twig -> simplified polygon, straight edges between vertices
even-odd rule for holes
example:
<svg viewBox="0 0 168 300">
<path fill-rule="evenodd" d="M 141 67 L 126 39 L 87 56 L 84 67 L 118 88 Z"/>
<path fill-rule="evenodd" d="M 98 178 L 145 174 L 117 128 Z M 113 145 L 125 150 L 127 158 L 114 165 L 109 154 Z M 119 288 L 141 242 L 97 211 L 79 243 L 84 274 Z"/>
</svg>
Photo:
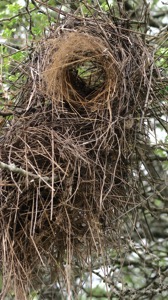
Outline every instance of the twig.
<svg viewBox="0 0 168 300">
<path fill-rule="evenodd" d="M 6 22 L 8 22 L 16 18 L 17 17 L 19 17 L 27 14 L 27 10 L 26 12 L 20 12 L 17 14 L 11 17 L 7 18 L 5 18 L 1 19 L 1 23 Z M 35 8 L 31 10 L 30 9 L 30 13 L 36 10 L 36 8 Z"/>
<path fill-rule="evenodd" d="M 52 180 L 52 178 L 46 176 L 44 177 L 38 174 L 35 174 L 31 172 L 25 170 L 20 167 L 19 168 L 14 164 L 7 164 L 1 161 L 0 162 L 0 168 L 11 172 L 17 173 L 21 175 L 26 177 L 27 176 L 32 177 L 34 179 L 39 179 L 45 182 L 51 182 Z M 54 181 L 58 180 L 58 179 L 55 175 L 54 180 Z"/>
<path fill-rule="evenodd" d="M 14 114 L 13 111 L 9 110 L 7 111 L 0 111 L 0 116 L 5 117 L 6 117 L 10 116 Z"/>
</svg>

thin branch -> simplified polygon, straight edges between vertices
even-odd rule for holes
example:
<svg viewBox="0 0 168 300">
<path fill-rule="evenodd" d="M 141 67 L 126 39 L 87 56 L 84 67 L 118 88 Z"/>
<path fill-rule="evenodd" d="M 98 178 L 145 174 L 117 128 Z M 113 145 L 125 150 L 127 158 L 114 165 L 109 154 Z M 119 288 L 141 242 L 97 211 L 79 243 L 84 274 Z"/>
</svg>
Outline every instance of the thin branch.
<svg viewBox="0 0 168 300">
<path fill-rule="evenodd" d="M 35 174 L 31 172 L 25 170 L 20 167 L 19 168 L 14 164 L 7 164 L 1 161 L 0 162 L 0 168 L 5 170 L 19 174 L 25 177 L 32 177 L 32 178 L 37 180 L 38 179 L 39 179 L 47 183 L 48 182 L 52 182 L 52 178 L 46 176 L 44 177 L 38 174 Z M 58 179 L 55 175 L 54 180 L 54 181 L 58 180 Z"/>
<path fill-rule="evenodd" d="M 158 13 L 153 15 L 153 18 L 160 18 L 168 15 L 168 10 L 163 10 L 165 11 L 161 11 Z"/>
<path fill-rule="evenodd" d="M 5 117 L 6 117 L 10 116 L 14 114 L 13 111 L 9 110 L 7 111 L 0 111 L 0 116 Z"/>
<path fill-rule="evenodd" d="M 26 12 L 20 12 L 17 14 L 11 17 L 7 18 L 5 18 L 1 19 L 1 23 L 5 22 L 10 21 L 18 17 L 20 17 L 27 14 L 27 10 Z M 35 8 L 31 10 L 30 13 L 36 10 L 36 8 Z"/>
</svg>

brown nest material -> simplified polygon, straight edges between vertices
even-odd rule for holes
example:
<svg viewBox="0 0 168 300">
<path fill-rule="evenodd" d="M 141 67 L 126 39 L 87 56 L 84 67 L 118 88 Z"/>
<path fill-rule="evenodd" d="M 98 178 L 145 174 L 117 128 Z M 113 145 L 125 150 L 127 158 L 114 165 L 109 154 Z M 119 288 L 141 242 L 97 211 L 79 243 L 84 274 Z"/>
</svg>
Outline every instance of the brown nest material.
<svg viewBox="0 0 168 300">
<path fill-rule="evenodd" d="M 119 26 L 115 25 L 109 21 L 99 20 L 97 25 L 92 19 L 83 21 L 76 20 L 72 26 L 66 24 L 58 28 L 45 39 L 41 41 L 32 54 L 32 60 L 27 63 L 26 69 L 28 73 L 27 80 L 22 89 L 18 94 L 12 122 L 8 121 L 4 131 L 3 143 L 1 149 L 1 165 L 2 171 L 0 224 L 1 228 L 1 256 L 3 264 L 4 284 L 4 295 L 11 282 L 15 281 L 17 289 L 16 294 L 17 299 L 27 299 L 23 294 L 27 286 L 33 285 L 35 281 L 40 282 L 43 277 L 43 267 L 47 266 L 54 270 L 58 269 L 61 275 L 68 274 L 64 271 L 63 264 L 71 267 L 73 259 L 87 261 L 87 257 L 92 253 L 102 254 L 104 247 L 120 245 L 120 232 L 123 216 L 140 201 L 138 189 L 138 177 L 135 173 L 136 166 L 135 159 L 135 146 L 139 137 L 139 132 L 143 126 L 143 121 L 151 96 L 150 62 L 151 57 L 147 47 L 138 35 L 127 29 L 125 25 Z M 22 113 L 17 107 L 22 107 Z"/>
<path fill-rule="evenodd" d="M 113 98 L 119 82 L 119 75 L 120 63 L 117 62 L 111 52 L 109 52 L 108 45 L 100 38 L 87 33 L 75 31 L 73 32 L 70 31 L 57 39 L 57 43 L 54 39 L 48 42 L 48 49 L 47 50 L 48 60 L 53 59 L 44 73 L 44 81 L 45 79 L 47 93 L 52 97 L 53 101 L 66 101 L 70 107 L 81 112 L 85 110 L 86 114 L 88 110 L 92 112 L 107 107 L 110 98 Z"/>
</svg>

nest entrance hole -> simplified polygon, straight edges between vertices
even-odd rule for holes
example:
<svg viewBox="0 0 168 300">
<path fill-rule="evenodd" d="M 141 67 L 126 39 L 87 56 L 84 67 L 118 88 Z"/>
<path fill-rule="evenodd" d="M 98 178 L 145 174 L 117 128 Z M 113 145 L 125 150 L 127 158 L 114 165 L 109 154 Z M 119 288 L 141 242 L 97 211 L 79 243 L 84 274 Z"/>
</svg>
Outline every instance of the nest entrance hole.
<svg viewBox="0 0 168 300">
<path fill-rule="evenodd" d="M 106 73 L 103 67 L 99 62 L 92 60 L 87 60 L 85 61 L 80 63 L 76 63 L 71 66 L 71 68 L 68 68 L 66 72 L 67 82 L 78 95 L 80 97 L 85 100 L 90 100 L 94 97 L 101 91 L 102 91 L 105 86 L 106 77 Z"/>
</svg>

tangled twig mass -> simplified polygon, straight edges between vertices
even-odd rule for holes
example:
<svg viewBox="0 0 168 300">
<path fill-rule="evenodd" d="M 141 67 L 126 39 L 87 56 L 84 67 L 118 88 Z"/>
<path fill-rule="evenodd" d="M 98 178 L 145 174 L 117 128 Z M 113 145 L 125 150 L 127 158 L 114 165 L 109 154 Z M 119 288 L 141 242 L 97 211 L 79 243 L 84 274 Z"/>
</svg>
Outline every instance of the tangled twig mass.
<svg viewBox="0 0 168 300">
<path fill-rule="evenodd" d="M 153 64 L 151 53 L 140 35 L 135 33 L 127 28 L 128 24 L 117 25 L 109 20 L 99 19 L 96 24 L 92 18 L 81 21 L 74 21 L 73 26 L 66 25 L 58 27 L 37 45 L 32 54 L 26 68 L 29 75 L 25 84 L 16 97 L 16 106 L 12 122 L 8 122 L 4 130 L 3 144 L 1 150 L 2 171 L 0 227 L 1 226 L 2 257 L 5 286 L 9 288 L 9 279 L 14 280 L 17 288 L 16 295 L 22 300 L 26 285 L 40 284 L 43 274 L 43 266 L 47 266 L 56 272 L 67 275 L 64 265 L 72 266 L 74 259 L 84 265 L 91 253 L 102 254 L 106 247 L 120 247 L 120 239 L 123 217 L 130 210 L 138 206 L 141 201 L 138 185 L 140 180 L 139 176 L 136 147 L 145 132 L 144 125 L 145 117 L 152 102 L 153 86 L 151 71 Z M 24 112 L 20 115 L 17 110 L 17 106 L 22 107 Z"/>
</svg>

